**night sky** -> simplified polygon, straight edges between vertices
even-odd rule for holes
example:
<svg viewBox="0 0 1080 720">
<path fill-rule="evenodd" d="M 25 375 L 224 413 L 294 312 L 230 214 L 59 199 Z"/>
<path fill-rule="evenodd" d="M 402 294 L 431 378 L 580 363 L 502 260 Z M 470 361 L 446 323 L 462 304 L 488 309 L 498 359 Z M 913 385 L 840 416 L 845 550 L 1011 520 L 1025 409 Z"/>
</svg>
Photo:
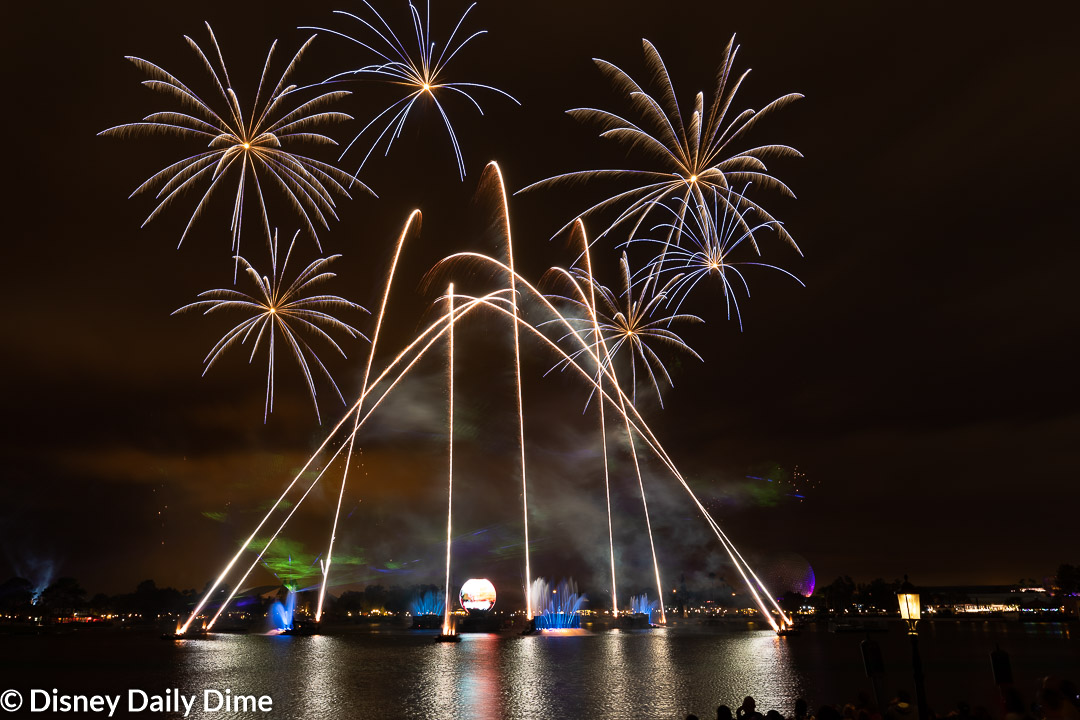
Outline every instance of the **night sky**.
<svg viewBox="0 0 1080 720">
<path fill-rule="evenodd" d="M 797 239 L 805 258 L 772 236 L 763 243 L 764 260 L 789 269 L 808 286 L 767 271 L 750 274 L 752 299 L 740 297 L 744 328 L 726 320 L 722 294 L 705 289 L 684 306 L 707 321 L 683 331 L 704 362 L 674 352 L 664 410 L 646 392 L 640 408 L 693 486 L 746 555 L 767 569 L 811 564 L 821 584 L 845 573 L 860 580 L 909 574 L 917 584 L 1001 583 L 1046 576 L 1075 557 L 1078 412 L 1075 193 L 1078 68 L 1074 32 L 1054 4 L 913 6 L 879 3 L 488 2 L 475 8 L 465 27 L 489 29 L 450 65 L 460 79 L 497 85 L 523 102 L 482 94 L 483 118 L 464 101 L 448 102 L 463 146 L 468 177 L 459 182 L 445 131 L 431 108 L 419 108 L 389 157 L 375 156 L 359 176 L 380 195 L 339 202 L 341 220 L 319 236 L 326 252 L 343 254 L 326 289 L 374 309 L 394 240 L 412 207 L 424 211 L 422 235 L 407 249 L 383 351 L 401 346 L 429 319 L 439 289 L 420 282 L 435 261 L 457 250 L 498 251 L 490 225 L 493 198 L 477 189 L 486 162 L 499 161 L 511 191 L 559 172 L 604 167 L 644 167 L 648 163 L 563 112 L 582 105 L 630 111 L 589 58 L 604 57 L 645 82 L 641 37 L 653 41 L 669 66 L 685 113 L 698 89 L 711 91 L 727 38 L 738 33 L 738 69 L 754 68 L 735 105 L 756 108 L 789 91 L 807 96 L 756 127 L 750 144 L 785 143 L 806 155 L 769 164 L 799 197 L 757 195 Z M 125 199 L 148 175 L 201 147 L 166 137 L 97 137 L 99 131 L 173 105 L 138 84 L 145 77 L 124 55 L 153 60 L 208 96 L 212 88 L 182 35 L 205 41 L 204 19 L 213 25 L 240 98 L 249 104 L 270 41 L 280 40 L 279 64 L 311 34 L 297 25 L 348 27 L 330 11 L 363 5 L 317 1 L 250 10 L 221 2 L 18 4 L 4 43 L 5 135 L 8 139 L 2 268 L 11 308 L 2 336 L 4 424 L 0 575 L 75 575 L 89 591 L 122 592 L 151 576 L 161 585 L 200 588 L 211 579 L 343 411 L 327 385 L 320 385 L 321 428 L 294 364 L 280 354 L 275 412 L 264 425 L 265 354 L 249 366 L 241 347 L 200 379 L 202 357 L 230 325 L 226 317 L 169 316 L 201 291 L 231 284 L 227 195 L 220 196 L 178 251 L 175 247 L 196 200 L 190 196 L 140 230 L 154 203 L 149 195 Z M 363 561 L 342 569 L 342 582 L 437 583 L 445 512 L 445 392 L 442 360 L 432 357 L 373 421 L 346 500 L 340 546 Z M 523 346 L 536 575 L 574 574 L 586 588 L 603 584 L 606 532 L 594 409 L 582 415 L 587 392 L 567 375 L 542 376 L 554 361 L 535 343 Z M 461 574 L 491 575 L 501 587 L 519 583 L 521 542 L 507 327 L 491 317 L 461 329 L 459 406 Z M 555 231 L 589 205 L 627 186 L 601 182 L 527 193 L 510 200 L 521 271 L 534 279 L 577 254 Z M 733 573 L 681 490 L 652 462 L 645 467 L 665 581 Z M 647 583 L 640 512 L 623 455 L 615 498 L 620 551 L 629 583 Z M 296 82 L 311 83 L 368 61 L 359 49 L 321 35 L 297 68 Z M 319 491 L 286 536 L 312 558 L 325 542 L 337 485 Z M 376 83 L 354 83 L 338 108 L 357 119 L 325 130 L 344 144 L 393 96 Z M 358 392 L 366 345 L 349 340 L 347 360 L 320 352 L 347 397 Z M 754 479 L 777 467 L 806 474 L 803 501 Z M 600 241 L 594 261 L 604 282 L 617 283 L 617 243 Z M 466 5 L 437 3 L 432 32 L 441 42 Z M 260 266 L 268 257 L 252 223 L 243 250 Z M 376 2 L 395 26 L 408 28 L 404 2 Z M 282 205 L 271 217 L 290 237 L 297 221 Z M 345 313 L 344 319 L 370 334 L 371 316 Z M 439 279 L 482 284 L 483 279 L 462 270 Z M 317 257 L 309 237 L 296 249 L 304 264 Z M 336 161 L 333 149 L 304 148 L 323 160 Z M 350 154 L 339 165 L 351 173 L 361 156 Z"/>
</svg>

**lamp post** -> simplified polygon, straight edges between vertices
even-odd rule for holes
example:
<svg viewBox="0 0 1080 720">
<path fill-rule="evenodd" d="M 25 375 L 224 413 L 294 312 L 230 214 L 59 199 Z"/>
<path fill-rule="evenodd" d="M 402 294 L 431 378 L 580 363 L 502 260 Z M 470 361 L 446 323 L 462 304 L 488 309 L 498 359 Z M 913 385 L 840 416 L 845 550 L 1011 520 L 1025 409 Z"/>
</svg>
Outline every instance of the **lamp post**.
<svg viewBox="0 0 1080 720">
<path fill-rule="evenodd" d="M 908 626 L 908 633 L 912 647 L 912 659 L 917 706 L 920 720 L 930 720 L 930 714 L 926 703 L 922 663 L 918 645 L 918 634 L 916 626 L 921 616 L 920 596 L 906 580 L 897 595 L 901 614 Z"/>
</svg>

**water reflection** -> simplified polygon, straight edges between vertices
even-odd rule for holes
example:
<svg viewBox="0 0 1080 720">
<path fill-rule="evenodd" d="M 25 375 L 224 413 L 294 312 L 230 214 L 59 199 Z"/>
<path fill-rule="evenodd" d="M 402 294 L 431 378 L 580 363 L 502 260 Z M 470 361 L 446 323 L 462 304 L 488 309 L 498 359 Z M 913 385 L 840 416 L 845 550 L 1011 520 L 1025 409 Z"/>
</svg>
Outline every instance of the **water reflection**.
<svg viewBox="0 0 1080 720">
<path fill-rule="evenodd" d="M 632 717 L 634 708 L 641 704 L 640 694 L 645 688 L 645 683 L 636 681 L 632 669 L 628 647 L 628 632 L 616 630 L 599 638 L 601 650 L 605 658 L 610 684 L 606 705 L 612 717 Z"/>
<path fill-rule="evenodd" d="M 499 644 L 497 635 L 465 635 L 460 649 L 467 651 L 467 663 L 458 677 L 458 696 L 460 700 L 460 713 L 465 717 L 476 718 L 480 720 L 499 720 L 501 716 L 500 679 L 498 674 L 499 656 Z"/>
<path fill-rule="evenodd" d="M 644 657 L 639 660 L 648 671 L 644 684 L 651 692 L 651 702 L 645 707 L 637 710 L 638 714 L 645 714 L 650 717 L 670 716 L 678 711 L 683 715 L 687 714 L 687 676 L 682 668 L 677 667 L 672 657 L 671 635 L 668 629 L 656 629 L 639 633 L 637 637 L 629 636 L 629 640 L 641 646 L 644 651 Z"/>
<path fill-rule="evenodd" d="M 550 641 L 563 642 L 578 638 L 552 638 L 535 635 L 516 638 L 505 649 L 505 660 L 503 664 L 504 682 L 507 689 L 505 716 L 522 718 L 539 717 L 555 717 L 550 702 L 550 671 L 546 644 Z"/>
<path fill-rule="evenodd" d="M 436 644 L 429 633 L 357 633 L 309 637 L 223 636 L 204 641 L 125 646 L 124 661 L 141 653 L 157 664 L 158 677 L 189 693 L 207 688 L 230 689 L 233 694 L 272 695 L 275 713 L 287 718 L 407 718 L 535 720 L 564 717 L 612 718 L 683 718 L 689 712 L 712 718 L 719 703 L 737 707 L 745 695 L 754 695 L 761 710 L 777 709 L 787 717 L 800 696 L 816 705 L 849 701 L 870 687 L 862 668 L 859 636 L 809 631 L 798 637 L 779 638 L 766 628 L 743 625 L 718 628 L 626 630 L 578 636 L 465 635 L 458 644 Z M 989 702 L 971 688 L 990 687 L 988 652 L 999 643 L 1009 651 L 1020 686 L 1052 671 L 1077 674 L 1077 636 L 1068 626 L 937 625 L 928 622 L 922 648 L 931 705 L 948 709 L 961 697 L 975 705 Z M 910 645 L 900 629 L 877 636 L 884 657 L 889 691 L 910 682 Z M 96 650 L 101 658 L 117 653 L 109 644 Z"/>
<path fill-rule="evenodd" d="M 313 716 L 327 719 L 344 716 L 343 711 L 347 704 L 349 684 L 344 676 L 346 665 L 335 660 L 343 651 L 341 638 L 327 636 L 305 637 L 280 637 L 273 640 L 284 640 L 288 642 L 275 642 L 271 644 L 278 653 L 294 652 L 295 656 L 291 660 L 294 670 L 307 676 L 308 681 L 302 688 L 301 702 L 306 711 Z"/>
<path fill-rule="evenodd" d="M 412 684 L 421 701 L 415 705 L 421 711 L 423 716 L 434 718 L 448 718 L 457 717 L 461 705 L 458 693 L 459 687 L 456 676 L 460 669 L 459 656 L 464 651 L 465 642 L 459 644 L 445 643 L 434 643 L 426 651 L 422 665 L 423 670 L 419 678 L 412 678 Z M 420 687 L 415 686 L 420 682 Z"/>
<path fill-rule="evenodd" d="M 289 668 L 298 674 L 305 672 L 311 661 L 302 654 L 294 652 L 287 641 L 292 638 L 248 637 L 237 635 L 216 635 L 207 640 L 183 642 L 179 673 L 182 692 L 199 696 L 190 717 L 218 717 L 222 713 L 204 713 L 202 705 L 202 695 L 206 690 L 229 691 L 230 696 L 247 695 L 257 696 L 270 695 L 277 703 L 279 694 L 274 692 L 271 675 L 278 668 Z M 305 697 L 304 702 L 312 701 Z"/>
<path fill-rule="evenodd" d="M 329 718 L 387 716 L 425 718 L 534 719 L 559 717 L 622 718 L 684 717 L 689 711 L 710 716 L 718 703 L 736 704 L 744 694 L 755 694 L 763 707 L 789 707 L 800 692 L 801 676 L 793 670 L 787 641 L 769 632 L 733 633 L 722 635 L 681 635 L 672 630 L 654 629 L 573 636 L 533 636 L 465 635 L 459 644 L 437 644 L 422 634 L 293 637 L 227 636 L 182 645 L 180 674 L 187 688 L 230 688 L 233 694 L 270 694 L 289 717 Z"/>
</svg>

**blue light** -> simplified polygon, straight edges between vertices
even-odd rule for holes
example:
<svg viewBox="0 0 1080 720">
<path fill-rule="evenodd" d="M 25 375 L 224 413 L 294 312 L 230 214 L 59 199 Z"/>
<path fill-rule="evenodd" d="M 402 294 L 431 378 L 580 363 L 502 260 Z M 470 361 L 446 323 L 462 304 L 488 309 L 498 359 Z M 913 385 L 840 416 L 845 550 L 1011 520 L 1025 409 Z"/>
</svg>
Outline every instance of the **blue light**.
<svg viewBox="0 0 1080 720">
<path fill-rule="evenodd" d="M 570 629 L 580 627 L 580 611 L 587 600 L 587 595 L 577 593 L 577 587 L 573 580 L 563 580 L 554 588 L 550 587 L 545 579 L 539 578 L 533 581 L 532 592 L 535 627 L 539 630 Z"/>
<path fill-rule="evenodd" d="M 445 605 L 443 595 L 434 591 L 428 591 L 414 598 L 410 605 L 410 611 L 413 616 L 435 615 L 436 616 L 443 614 Z"/>
<path fill-rule="evenodd" d="M 289 590 L 287 594 L 286 601 L 284 605 L 279 601 L 275 601 L 272 605 L 270 611 L 270 618 L 274 629 L 284 632 L 293 629 L 293 622 L 296 600 L 295 595 L 295 591 Z"/>
</svg>

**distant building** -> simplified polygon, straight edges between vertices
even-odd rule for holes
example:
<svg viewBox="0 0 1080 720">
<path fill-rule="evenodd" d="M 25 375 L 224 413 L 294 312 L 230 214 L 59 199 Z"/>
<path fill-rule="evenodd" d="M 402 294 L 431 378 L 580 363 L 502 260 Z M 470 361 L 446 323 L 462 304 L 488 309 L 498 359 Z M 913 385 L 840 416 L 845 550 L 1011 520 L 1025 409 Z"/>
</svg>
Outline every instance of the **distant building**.
<svg viewBox="0 0 1080 720">
<path fill-rule="evenodd" d="M 979 614 L 988 615 L 1054 612 L 1061 612 L 1061 607 L 1054 599 L 1049 591 L 1042 587 L 988 586 L 941 586 L 920 588 L 922 605 L 927 614 L 947 614 L 964 615 Z"/>
</svg>

